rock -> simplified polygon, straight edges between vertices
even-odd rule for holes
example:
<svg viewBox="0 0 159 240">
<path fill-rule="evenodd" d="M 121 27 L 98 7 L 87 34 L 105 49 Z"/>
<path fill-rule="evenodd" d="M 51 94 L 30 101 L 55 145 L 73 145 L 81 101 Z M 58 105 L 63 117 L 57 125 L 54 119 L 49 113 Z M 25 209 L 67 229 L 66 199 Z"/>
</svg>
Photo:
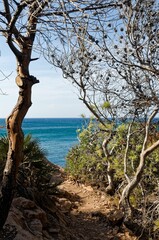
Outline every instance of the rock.
<svg viewBox="0 0 159 240">
<path fill-rule="evenodd" d="M 42 235 L 43 226 L 40 220 L 35 218 L 36 219 L 34 219 L 28 224 L 32 233 L 35 235 L 41 237 L 39 236 L 43 236 Z"/>
<path fill-rule="evenodd" d="M 62 176 L 61 178 L 61 174 L 57 174 L 59 175 L 53 175 L 50 180 L 50 184 L 54 185 L 55 186 L 56 186 L 62 183 L 63 181 Z"/>
<path fill-rule="evenodd" d="M 112 233 L 114 234 L 112 235 L 117 235 L 118 231 L 119 231 L 119 227 L 117 226 L 116 225 L 113 229 Z"/>
<path fill-rule="evenodd" d="M 106 196 L 102 194 L 101 197 L 101 199 L 103 202 L 106 198 Z"/>
<path fill-rule="evenodd" d="M 83 186 L 86 191 L 94 192 L 93 191 L 95 190 L 90 186 Z"/>
<path fill-rule="evenodd" d="M 16 230 L 15 226 L 13 226 L 6 224 L 2 230 L 0 232 L 0 240 L 14 239 L 17 234 L 17 230 Z"/>
<path fill-rule="evenodd" d="M 48 229 L 49 233 L 59 233 L 60 229 L 50 228 Z"/>
<path fill-rule="evenodd" d="M 47 219 L 46 214 L 43 210 L 39 208 L 35 208 L 34 211 L 30 210 L 27 210 L 29 209 L 23 211 L 23 213 L 25 217 L 25 218 L 30 219 L 36 219 L 40 220 L 43 226 L 45 226 L 47 222 Z"/>
<path fill-rule="evenodd" d="M 105 233 L 100 233 L 100 237 L 103 237 L 101 238 L 105 237 Z"/>
<path fill-rule="evenodd" d="M 14 239 L 15 240 L 43 240 L 43 228 L 46 226 L 47 222 L 47 217 L 45 212 L 32 201 L 24 198 L 22 197 L 18 197 L 20 198 L 15 198 L 12 203 L 11 209 L 8 216 L 5 226 L 7 225 L 11 226 L 13 225 L 16 229 L 17 233 Z M 48 234 L 47 239 L 52 239 L 50 235 Z M 50 238 L 48 238 L 49 235 Z"/>
<path fill-rule="evenodd" d="M 108 219 L 110 223 L 112 226 L 117 226 L 115 225 L 120 226 L 122 224 L 124 217 L 124 213 L 120 210 L 117 209 L 115 210 L 110 211 L 108 215 Z"/>
<path fill-rule="evenodd" d="M 72 202 L 65 198 L 60 198 L 58 201 L 61 207 L 61 210 L 65 212 L 66 210 L 66 212 L 71 210 L 72 206 Z"/>
<path fill-rule="evenodd" d="M 99 217 L 103 214 L 99 211 L 93 211 L 95 212 L 91 212 L 91 217 Z"/>
<path fill-rule="evenodd" d="M 22 197 L 18 197 L 18 198 L 13 199 L 12 205 L 18 209 L 22 208 L 25 209 L 31 209 L 35 208 L 36 204 L 35 206 L 35 202 L 32 201 Z"/>
</svg>

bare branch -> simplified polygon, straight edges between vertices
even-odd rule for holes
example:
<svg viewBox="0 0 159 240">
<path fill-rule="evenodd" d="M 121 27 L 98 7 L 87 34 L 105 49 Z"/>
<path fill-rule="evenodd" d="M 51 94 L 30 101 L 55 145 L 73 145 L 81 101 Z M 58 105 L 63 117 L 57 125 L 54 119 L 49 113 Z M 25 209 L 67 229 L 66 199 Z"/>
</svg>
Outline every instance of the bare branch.
<svg viewBox="0 0 159 240">
<path fill-rule="evenodd" d="M 11 16 L 9 4 L 8 0 L 3 0 L 3 4 L 5 9 L 5 16 L 8 21 L 8 24 L 10 22 L 11 18 Z"/>
<path fill-rule="evenodd" d="M 0 81 L 3 81 L 7 79 L 9 80 L 9 78 L 13 72 L 12 71 L 9 75 L 5 75 L 4 72 L 3 73 L 0 69 L 0 73 L 5 77 L 2 79 L 0 79 Z"/>
</svg>

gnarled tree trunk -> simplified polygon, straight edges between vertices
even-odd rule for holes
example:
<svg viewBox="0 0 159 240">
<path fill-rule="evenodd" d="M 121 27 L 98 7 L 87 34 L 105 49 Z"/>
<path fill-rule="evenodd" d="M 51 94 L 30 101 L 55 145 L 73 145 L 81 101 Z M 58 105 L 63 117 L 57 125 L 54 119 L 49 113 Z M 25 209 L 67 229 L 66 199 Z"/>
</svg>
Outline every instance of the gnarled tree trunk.
<svg viewBox="0 0 159 240">
<path fill-rule="evenodd" d="M 159 140 L 155 142 L 150 146 L 148 146 L 148 144 L 149 130 L 152 119 L 155 117 L 158 112 L 159 109 L 158 104 L 157 106 L 152 113 L 146 123 L 145 130 L 145 136 L 142 148 L 140 155 L 140 161 L 137 169 L 135 174 L 133 178 L 125 187 L 122 193 L 119 204 L 120 207 L 128 207 L 128 211 L 131 215 L 133 209 L 130 203 L 129 199 L 132 192 L 140 182 L 141 179 L 143 174 L 146 160 L 146 157 L 150 154 L 157 148 L 159 147 Z"/>
<path fill-rule="evenodd" d="M 6 165 L 4 170 L 0 194 L 0 229 L 2 228 L 7 218 L 8 214 L 14 194 L 15 189 L 16 185 L 16 178 L 18 170 L 19 165 L 23 159 L 23 144 L 24 138 L 22 128 L 22 122 L 28 110 L 31 105 L 31 91 L 33 84 L 40 82 L 34 77 L 29 74 L 29 62 L 36 59 L 31 59 L 32 50 L 35 37 L 36 33 L 37 20 L 37 16 L 43 6 L 36 2 L 38 1 L 33 1 L 32 7 L 28 7 L 28 19 L 26 28 L 26 32 L 23 34 L 18 26 L 17 21 L 21 21 L 22 14 L 21 16 L 22 11 L 26 8 L 29 2 L 25 1 L 21 1 L 20 3 L 16 3 L 17 7 L 15 13 L 12 8 L 12 4 L 10 4 L 8 0 L 4 0 L 3 4 L 5 12 L 6 21 L 8 28 L 4 35 L 6 37 L 7 43 L 17 60 L 17 72 L 16 83 L 19 88 L 19 95 L 17 103 L 9 117 L 7 119 L 7 127 L 9 142 L 9 146 Z"/>
<path fill-rule="evenodd" d="M 7 127 L 9 142 L 9 148 L 8 152 L 6 165 L 4 170 L 2 184 L 1 183 L 0 206 L 0 229 L 2 228 L 7 218 L 8 214 L 14 194 L 15 189 L 16 185 L 16 178 L 18 170 L 19 165 L 23 160 L 23 142 L 24 138 L 22 128 L 22 122 L 28 110 L 31 105 L 31 91 L 32 85 L 38 82 L 36 78 L 27 74 L 23 74 L 22 67 L 18 68 L 18 75 L 16 79 L 16 82 L 19 87 L 19 95 L 17 103 L 9 117 L 7 119 Z"/>
</svg>

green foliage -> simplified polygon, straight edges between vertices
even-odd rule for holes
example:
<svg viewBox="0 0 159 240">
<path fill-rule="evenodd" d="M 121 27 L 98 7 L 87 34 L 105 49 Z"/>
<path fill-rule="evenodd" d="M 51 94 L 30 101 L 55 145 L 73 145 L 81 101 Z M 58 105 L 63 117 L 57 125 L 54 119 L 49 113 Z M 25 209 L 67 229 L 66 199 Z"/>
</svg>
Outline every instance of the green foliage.
<svg viewBox="0 0 159 240">
<path fill-rule="evenodd" d="M 46 156 L 46 152 L 40 147 L 40 144 L 38 140 L 37 139 L 33 139 L 31 135 L 29 134 L 25 136 L 24 141 L 24 161 L 29 161 L 29 158 L 31 161 L 31 159 L 35 161 L 36 160 L 42 159 Z"/>
<path fill-rule="evenodd" d="M 116 197 L 116 205 L 118 205 L 118 200 L 123 189 L 127 183 L 124 173 L 124 160 L 127 144 L 129 140 L 127 155 L 127 174 L 132 180 L 139 164 L 140 156 L 144 139 L 144 126 L 140 123 L 134 123 L 132 126 L 131 133 L 128 139 L 128 133 L 129 127 L 128 123 L 122 124 L 116 127 L 115 129 L 113 124 L 107 124 L 106 127 L 102 126 L 95 121 L 91 121 L 88 127 L 83 128 L 78 132 L 79 144 L 72 148 L 67 155 L 66 169 L 73 179 L 79 182 L 88 183 L 103 190 L 107 190 L 108 183 L 107 176 L 107 166 L 108 160 L 115 173 L 113 181 L 115 188 L 115 193 L 114 200 Z M 140 183 L 131 194 L 129 200 L 132 207 L 138 210 L 134 216 L 135 222 L 139 222 L 140 227 L 147 230 L 148 228 L 148 235 L 153 239 L 159 239 L 159 218 L 158 183 L 159 155 L 159 148 L 146 157 L 145 168 Z M 112 137 L 107 145 L 107 149 L 109 152 L 113 149 L 112 153 L 109 157 L 105 156 L 102 147 L 103 140 L 109 136 L 111 131 L 113 131 Z M 158 132 L 151 131 L 149 137 L 148 146 L 155 142 L 159 135 Z"/>
<path fill-rule="evenodd" d="M 103 103 L 101 107 L 103 108 L 101 109 L 107 109 L 111 107 L 110 102 L 107 101 Z"/>
<path fill-rule="evenodd" d="M 99 175 L 100 177 L 102 161 L 104 161 L 104 157 L 103 152 L 101 146 L 102 142 L 100 141 L 102 140 L 99 135 L 99 129 L 95 121 L 91 120 L 87 127 L 82 129 L 78 134 L 79 141 L 80 143 L 71 149 L 68 154 L 66 160 L 66 171 L 70 173 L 74 179 L 78 179 L 78 180 L 86 182 L 88 181 L 95 182 Z"/>
<path fill-rule="evenodd" d="M 27 189 L 28 188 L 35 188 L 39 190 L 37 191 L 45 191 L 50 190 L 50 179 L 54 170 L 46 159 L 46 151 L 44 151 L 41 147 L 37 139 L 33 139 L 31 135 L 26 135 L 24 139 L 24 160 L 21 164 L 19 168 L 17 182 L 21 189 L 23 188 Z M 8 149 L 9 144 L 7 136 L 2 136 L 0 139 L 0 153 L 1 151 L 0 158 L 0 177 L 2 181 L 3 170 L 5 165 Z"/>
<path fill-rule="evenodd" d="M 159 230 L 159 219 L 158 219 L 154 221 L 154 231 Z"/>
<path fill-rule="evenodd" d="M 69 152 L 66 159 L 66 169 L 69 174 L 71 174 L 74 179 L 84 182 L 88 182 L 94 185 L 105 187 L 108 185 L 107 178 L 107 168 L 108 158 L 104 154 L 102 147 L 103 140 L 108 137 L 109 133 L 114 130 L 114 125 L 110 123 L 111 124 L 106 124 L 106 128 L 102 126 L 95 121 L 91 120 L 87 127 L 83 127 L 82 129 L 78 131 L 79 144 L 72 148 Z M 125 186 L 124 165 L 124 158 L 126 149 L 128 132 L 129 125 L 127 122 L 116 127 L 115 132 L 112 137 L 107 146 L 107 150 L 110 152 L 113 148 L 113 154 L 109 156 L 109 161 L 111 164 L 111 169 L 115 169 L 114 184 L 118 190 L 122 181 L 123 182 L 122 186 Z M 152 193 L 155 189 L 156 191 L 158 174 L 159 162 L 159 151 L 157 148 L 151 155 L 147 157 L 146 162 L 145 171 L 142 180 L 141 184 L 143 189 L 137 188 L 133 193 L 130 200 L 134 206 L 139 206 L 143 195 L 143 190 L 145 195 Z M 128 146 L 127 159 L 127 174 L 131 180 L 137 168 L 139 163 L 142 146 L 144 138 L 144 126 L 140 123 L 134 123 L 132 127 Z M 151 142 L 154 137 L 154 135 L 151 136 Z M 150 140 L 148 144 L 151 144 Z M 138 198 L 138 201 L 134 200 Z"/>
</svg>

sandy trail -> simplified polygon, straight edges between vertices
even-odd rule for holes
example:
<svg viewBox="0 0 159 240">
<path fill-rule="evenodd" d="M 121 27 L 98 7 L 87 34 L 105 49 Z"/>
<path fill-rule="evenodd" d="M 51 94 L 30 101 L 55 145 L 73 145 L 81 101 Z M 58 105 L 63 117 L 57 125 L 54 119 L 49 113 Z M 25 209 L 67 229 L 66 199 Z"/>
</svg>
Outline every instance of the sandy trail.
<svg viewBox="0 0 159 240">
<path fill-rule="evenodd" d="M 99 191 L 95 191 L 91 186 L 85 186 L 81 184 L 80 185 L 69 180 L 66 180 L 58 187 L 61 192 L 63 192 L 63 196 L 59 200 L 59 205 L 64 213 L 67 217 L 68 223 L 68 227 L 72 233 L 72 239 L 75 240 L 134 240 L 138 238 L 133 237 L 131 233 L 127 229 L 123 229 L 120 225 L 121 224 L 115 225 L 110 224 L 110 213 L 113 212 L 113 214 L 120 214 L 116 208 L 115 204 L 113 204 L 113 198 L 106 195 L 106 194 Z"/>
</svg>

